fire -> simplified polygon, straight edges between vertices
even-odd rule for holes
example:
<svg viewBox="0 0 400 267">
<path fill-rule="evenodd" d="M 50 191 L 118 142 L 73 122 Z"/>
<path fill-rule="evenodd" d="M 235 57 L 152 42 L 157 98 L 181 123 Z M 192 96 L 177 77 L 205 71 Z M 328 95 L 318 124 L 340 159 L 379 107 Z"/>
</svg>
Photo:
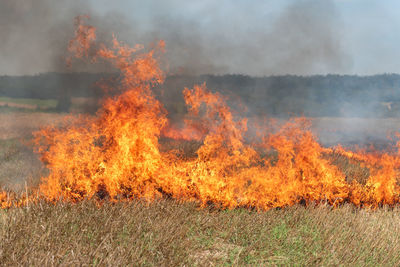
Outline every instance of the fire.
<svg viewBox="0 0 400 267">
<path fill-rule="evenodd" d="M 9 208 L 11 204 L 9 200 L 8 196 L 6 192 L 0 192 L 0 202 L 1 206 L 0 206 L 2 209 Z"/>
<path fill-rule="evenodd" d="M 168 122 L 167 113 L 152 91 L 152 87 L 163 83 L 165 75 L 160 66 L 159 56 L 164 52 L 165 43 L 161 41 L 148 52 L 142 46 L 130 47 L 121 43 L 114 36 L 111 48 L 103 44 L 96 45 L 96 28 L 84 24 L 85 17 L 77 17 L 76 22 L 77 29 L 74 38 L 70 43 L 69 50 L 77 58 L 87 57 L 95 61 L 99 59 L 108 62 L 118 69 L 121 75 L 120 87 L 114 89 L 122 94 L 106 98 L 95 116 L 85 116 L 69 117 L 61 127 L 47 127 L 34 134 L 37 151 L 49 170 L 49 176 L 43 177 L 34 199 L 14 200 L 4 193 L 0 193 L 0 205 L 5 208 L 41 198 L 50 201 L 70 201 L 75 202 L 91 198 L 100 200 L 121 201 L 142 198 L 150 201 L 165 196 L 184 201 L 197 201 L 203 206 L 211 204 L 221 208 L 249 207 L 261 210 L 300 203 L 323 202 L 336 206 L 346 202 L 365 207 L 377 207 L 381 205 L 394 205 L 399 203 L 399 188 L 397 179 L 400 166 L 400 153 L 354 152 L 341 148 L 324 148 L 316 140 L 304 119 L 294 119 L 279 127 L 278 131 L 264 131 L 258 143 L 246 141 L 247 120 L 236 118 L 222 96 L 217 93 L 211 93 L 203 83 L 191 89 L 185 88 L 183 94 L 188 110 L 184 127 L 176 127 Z M 336 152 L 349 160 L 359 162 L 370 170 L 370 177 L 365 185 L 355 181 L 347 182 L 345 174 L 325 157 Z M 202 141 L 194 157 L 184 157 L 174 149 L 162 151 L 159 137 Z M 271 152 L 276 155 L 274 159 L 264 155 Z"/>
<path fill-rule="evenodd" d="M 80 58 L 84 58 L 82 57 L 88 58 L 90 49 L 93 43 L 96 39 L 96 31 L 95 27 L 83 24 L 83 19 L 89 19 L 89 15 L 83 15 L 75 17 L 75 25 L 76 29 L 75 32 L 75 37 L 69 42 L 68 51 L 74 54 L 75 57 Z M 71 66 L 72 62 L 72 57 L 67 57 L 67 66 Z"/>
</svg>

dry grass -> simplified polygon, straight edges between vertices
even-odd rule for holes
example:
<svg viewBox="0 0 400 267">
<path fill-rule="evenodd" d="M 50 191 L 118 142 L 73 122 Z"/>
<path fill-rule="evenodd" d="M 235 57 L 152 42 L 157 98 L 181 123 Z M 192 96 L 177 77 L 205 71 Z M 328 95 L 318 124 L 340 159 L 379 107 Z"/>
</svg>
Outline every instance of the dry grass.
<svg viewBox="0 0 400 267">
<path fill-rule="evenodd" d="M 310 207 L 295 206 L 282 210 L 272 210 L 265 212 L 254 212 L 242 209 L 227 211 L 200 209 L 190 202 L 185 204 L 170 200 L 162 200 L 149 204 L 139 201 L 128 203 L 104 204 L 100 209 L 92 202 L 53 205 L 44 203 L 25 208 L 0 211 L 0 262 L 4 265 L 59 265 L 63 266 L 78 265 L 104 265 L 123 266 L 130 265 L 153 266 L 176 266 L 257 265 L 300 265 L 391 266 L 400 265 L 400 210 L 381 209 L 376 211 L 360 210 L 348 205 L 334 210 L 326 206 Z"/>
<path fill-rule="evenodd" d="M 327 154 L 322 156 L 327 159 L 340 170 L 344 173 L 347 182 L 350 183 L 354 180 L 363 185 L 365 185 L 368 179 L 369 179 L 370 173 L 369 169 L 366 167 L 361 165 L 361 163 L 356 161 L 357 160 L 351 160 L 346 157 L 342 155 L 337 153 L 332 153 L 334 154 Z"/>
<path fill-rule="evenodd" d="M 100 208 L 90 201 L 74 204 L 60 203 L 56 205 L 41 203 L 18 209 L 0 210 L 0 263 L 5 266 L 26 265 L 59 265 L 63 266 L 78 265 L 103 265 L 183 266 L 258 265 L 276 266 L 296 265 L 391 266 L 400 265 L 400 209 L 381 208 L 375 211 L 361 210 L 349 205 L 334 209 L 322 204 L 315 207 L 297 206 L 263 212 L 256 212 L 243 209 L 227 210 L 200 209 L 193 203 L 181 203 L 171 200 L 162 200 L 149 204 L 139 200 L 128 203 L 106 203 Z M 20 142 L 19 138 L 28 136 L 41 125 L 59 120 L 63 115 L 39 113 L 0 114 L 0 183 L 11 189 L 22 188 L 27 177 L 36 181 L 43 169 L 36 156 Z M 356 162 L 352 162 L 336 154 L 325 156 L 346 173 L 347 180 L 356 179 L 362 183 L 369 176 L 368 171 Z M 181 149 L 192 155 L 199 143 L 175 143 L 161 139 L 164 149 Z"/>
<path fill-rule="evenodd" d="M 39 160 L 37 155 L 33 154 L 33 148 L 27 145 L 29 138 L 31 138 L 33 132 L 37 130 L 42 126 L 48 125 L 61 122 L 65 114 L 34 112 L 31 113 L 21 112 L 15 113 L 0 113 L 0 186 L 13 190 L 20 190 L 25 186 L 25 182 L 31 183 L 35 183 L 44 171 L 43 166 Z"/>
<path fill-rule="evenodd" d="M 40 161 L 38 155 L 33 153 L 33 148 L 26 145 L 19 139 L 0 140 L 0 186 L 5 189 L 15 191 L 24 190 L 25 184 L 34 185 L 38 183 L 40 177 L 44 175 L 46 171 L 43 165 Z"/>
<path fill-rule="evenodd" d="M 22 112 L 18 112 L 16 113 L 0 113 L 0 140 L 3 140 L 15 138 L 20 138 L 30 136 L 32 132 L 38 130 L 42 126 L 56 123 L 61 121 L 65 114 L 50 113 L 34 112 L 30 113 Z"/>
</svg>

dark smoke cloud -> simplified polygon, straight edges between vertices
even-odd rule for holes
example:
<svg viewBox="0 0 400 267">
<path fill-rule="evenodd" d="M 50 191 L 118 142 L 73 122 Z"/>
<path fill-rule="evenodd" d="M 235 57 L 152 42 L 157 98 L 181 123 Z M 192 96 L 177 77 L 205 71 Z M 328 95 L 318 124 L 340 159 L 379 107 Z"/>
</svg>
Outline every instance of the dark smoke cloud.
<svg viewBox="0 0 400 267">
<path fill-rule="evenodd" d="M 28 74 L 46 71 L 55 71 L 62 70 L 64 64 L 65 50 L 67 45 L 67 41 L 72 30 L 71 18 L 75 14 L 79 12 L 78 8 L 69 4 L 65 1 L 39 0 L 32 1 L 18 0 L 2 0 L 0 4 L 0 66 L 0 74 Z M 86 5 L 82 2 L 77 1 L 81 6 L 83 10 L 88 10 Z"/>
<path fill-rule="evenodd" d="M 50 71 L 60 72 L 81 71 L 99 71 L 104 69 L 104 66 L 93 69 L 93 66 L 80 62 L 75 62 L 72 69 L 67 69 L 66 64 L 67 48 L 69 40 L 73 37 L 74 31 L 74 17 L 81 14 L 89 14 L 91 17 L 91 23 L 101 26 L 99 33 L 100 40 L 110 37 L 113 29 L 119 30 L 122 32 L 126 31 L 127 25 L 126 21 L 123 16 L 112 11 L 105 14 L 100 15 L 89 5 L 88 1 L 75 0 L 71 1 L 51 0 L 1 0 L 0 7 L 0 75 L 5 74 L 10 75 L 35 74 Z"/>
<path fill-rule="evenodd" d="M 212 74 L 241 73 L 255 75 L 290 74 L 341 73 L 348 72 L 351 68 L 351 61 L 345 51 L 341 41 L 342 37 L 341 32 L 342 26 L 339 14 L 332 0 L 298 0 L 281 2 L 290 3 L 278 14 L 262 13 L 270 8 L 261 1 L 250 2 L 246 1 L 212 1 L 188 15 L 170 15 L 157 13 L 151 20 L 152 24 L 143 34 L 142 39 L 149 40 L 156 37 L 167 40 L 167 56 L 171 66 L 171 72 L 179 72 L 179 66 L 185 73 L 196 74 L 214 73 Z M 136 25 L 141 25 L 138 20 Z"/>
<path fill-rule="evenodd" d="M 205 4 L 193 4 L 182 1 L 132 1 L 128 4 L 116 1 L 116 5 L 125 5 L 133 10 L 130 18 L 115 10 L 101 10 L 97 7 L 91 6 L 90 2 L 81 0 L 67 1 L 41 0 L 1 0 L 0 5 L 0 74 L 32 74 L 48 71 L 65 71 L 65 59 L 68 40 L 73 36 L 73 19 L 77 14 L 89 13 L 92 18 L 90 23 L 98 27 L 100 39 L 109 39 L 113 31 L 117 37 L 131 44 L 141 43 L 145 45 L 158 39 L 164 39 L 167 44 L 166 60 L 169 65 L 169 73 L 206 74 L 242 73 L 252 75 L 289 74 L 307 74 L 333 72 L 342 73 L 348 71 L 351 65 L 341 45 L 340 24 L 339 15 L 332 0 L 301 0 L 291 1 L 279 15 L 265 12 L 270 7 L 262 1 L 251 2 L 247 1 L 205 1 Z M 75 63 L 73 71 L 89 70 L 88 65 Z M 147 6 L 144 14 L 137 14 L 135 6 Z M 91 1 L 99 6 L 103 1 Z M 181 7 L 189 9 L 177 12 Z M 104 70 L 101 66 L 93 71 Z"/>
</svg>

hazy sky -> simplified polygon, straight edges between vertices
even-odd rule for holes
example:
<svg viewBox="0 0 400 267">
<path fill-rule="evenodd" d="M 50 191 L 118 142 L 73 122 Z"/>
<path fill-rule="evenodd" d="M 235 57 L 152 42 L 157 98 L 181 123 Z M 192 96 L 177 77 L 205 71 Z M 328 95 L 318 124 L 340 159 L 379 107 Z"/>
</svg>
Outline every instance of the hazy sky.
<svg viewBox="0 0 400 267">
<path fill-rule="evenodd" d="M 197 74 L 202 73 L 240 73 L 254 75 L 287 74 L 324 74 L 328 73 L 355 74 L 400 73 L 400 1 L 396 0 L 221 0 L 186 1 L 182 0 L 112 0 L 70 0 L 0 0 L 0 74 L 33 74 L 48 71 L 65 71 L 61 61 L 67 40 L 72 34 L 73 16 L 83 12 L 93 14 L 92 24 L 103 30 L 104 37 L 116 32 L 117 37 L 129 43 L 147 43 L 160 39 L 165 39 L 167 46 L 166 58 L 170 64 L 169 72 L 174 73 L 180 71 Z"/>
</svg>

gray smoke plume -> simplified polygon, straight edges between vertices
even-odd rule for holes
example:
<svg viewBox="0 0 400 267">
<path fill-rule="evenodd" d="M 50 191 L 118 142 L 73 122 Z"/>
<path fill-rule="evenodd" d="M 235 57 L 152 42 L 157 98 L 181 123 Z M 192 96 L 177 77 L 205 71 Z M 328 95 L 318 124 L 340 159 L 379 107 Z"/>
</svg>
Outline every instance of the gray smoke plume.
<svg viewBox="0 0 400 267">
<path fill-rule="evenodd" d="M 260 1 L 255 2 L 227 1 L 208 1 L 206 5 L 189 14 L 183 15 L 171 14 L 156 15 L 149 20 L 152 25 L 146 25 L 146 31 L 139 27 L 138 31 L 142 33 L 141 39 L 148 41 L 157 38 L 166 40 L 167 48 L 167 57 L 170 64 L 172 73 L 181 71 L 190 74 L 203 74 L 210 73 L 215 74 L 238 73 L 253 75 L 290 74 L 343 73 L 351 70 L 351 62 L 348 58 L 341 43 L 341 25 L 340 16 L 332 0 L 321 1 L 317 0 L 296 0 L 289 3 L 281 12 L 276 14 L 265 13 L 270 7 Z M 140 25 L 140 21 L 136 21 L 135 25 Z M 165 4 L 160 8 L 166 8 Z"/>
<path fill-rule="evenodd" d="M 340 14 L 338 14 L 333 1 L 303 0 L 299 0 L 292 3 L 281 15 L 278 20 L 274 23 L 273 30 L 265 36 L 264 41 L 267 45 L 269 58 L 272 65 L 269 65 L 266 72 L 278 74 L 287 73 L 291 74 L 326 73 L 349 71 L 351 65 L 345 53 L 341 43 L 342 36 L 341 35 Z"/>
<path fill-rule="evenodd" d="M 76 5 L 72 6 L 65 1 L 40 0 L 36 1 L 12 0 L 2 0 L 0 4 L 0 73 L 12 75 L 26 74 L 30 74 L 48 71 L 58 71 L 63 69 L 65 53 L 73 27 L 71 20 L 75 14 L 80 12 Z M 82 2 L 80 2 L 82 9 L 87 11 L 87 6 Z"/>
<path fill-rule="evenodd" d="M 132 16 L 128 18 L 115 9 L 99 11 L 98 7 L 91 6 L 91 2 L 82 0 L 68 1 L 40 0 L 1 0 L 0 5 L 0 74 L 32 74 L 49 71 L 65 71 L 65 58 L 68 41 L 73 35 L 73 18 L 80 14 L 90 14 L 92 18 L 90 23 L 98 28 L 100 39 L 110 39 L 112 32 L 116 33 L 117 37 L 132 45 L 138 43 L 146 45 L 159 39 L 165 39 L 167 46 L 166 60 L 169 65 L 169 73 L 203 74 L 208 73 L 216 74 L 239 73 L 254 75 L 287 74 L 304 74 L 334 72 L 342 73 L 348 71 L 351 65 L 341 45 L 340 24 L 340 17 L 332 0 L 321 1 L 317 0 L 300 0 L 292 1 L 279 13 L 268 13 L 269 5 L 261 0 L 253 3 L 242 1 L 205 1 L 205 4 L 191 4 L 184 1 L 145 1 L 130 1 L 129 6 L 132 10 Z M 135 6 L 148 5 L 145 14 L 139 14 Z M 76 70 L 88 70 L 82 65 L 75 65 Z M 126 2 L 115 1 L 115 5 L 123 6 Z M 178 12 L 179 8 L 188 9 Z"/>
<path fill-rule="evenodd" d="M 88 14 L 92 17 L 90 23 L 99 24 L 99 39 L 111 38 L 111 31 L 114 30 L 123 32 L 126 27 L 124 16 L 115 13 L 112 18 L 119 18 L 119 21 L 108 18 L 113 11 L 100 15 L 91 7 L 88 1 L 78 0 L 71 1 L 37 0 L 1 0 L 0 5 L 0 74 L 17 75 L 34 74 L 51 71 L 59 72 L 72 71 L 103 70 L 80 62 L 75 62 L 72 69 L 67 69 L 66 64 L 67 48 L 69 40 L 73 37 L 74 31 L 74 17 L 83 14 Z"/>
</svg>

